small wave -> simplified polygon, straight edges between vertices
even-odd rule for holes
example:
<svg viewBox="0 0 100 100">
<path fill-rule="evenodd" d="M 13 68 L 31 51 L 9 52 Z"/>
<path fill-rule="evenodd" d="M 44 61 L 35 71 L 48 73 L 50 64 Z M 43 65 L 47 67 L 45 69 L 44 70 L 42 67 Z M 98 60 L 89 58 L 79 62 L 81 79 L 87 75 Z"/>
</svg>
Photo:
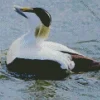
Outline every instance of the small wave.
<svg viewBox="0 0 100 100">
<path fill-rule="evenodd" d="M 77 44 L 88 43 L 94 42 L 98 43 L 100 41 L 96 40 L 85 40 L 87 41 L 82 41 L 76 42 Z"/>
</svg>

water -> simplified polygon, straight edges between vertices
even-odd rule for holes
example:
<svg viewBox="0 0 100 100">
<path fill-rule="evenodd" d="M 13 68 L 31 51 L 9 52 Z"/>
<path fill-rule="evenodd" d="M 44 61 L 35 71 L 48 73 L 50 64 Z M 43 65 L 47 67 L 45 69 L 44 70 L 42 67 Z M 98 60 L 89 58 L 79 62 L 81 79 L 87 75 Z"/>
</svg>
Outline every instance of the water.
<svg viewBox="0 0 100 100">
<path fill-rule="evenodd" d="M 1 54 L 6 55 L 6 51 L 4 50 L 8 49 L 12 42 L 17 38 L 28 31 L 28 25 L 26 19 L 18 15 L 13 9 L 13 5 L 26 6 L 38 7 L 42 7 L 49 11 L 52 17 L 52 22 L 49 40 L 56 42 L 61 43 L 70 47 L 89 57 L 91 57 L 99 61 L 100 61 L 100 8 L 100 0 L 69 0 L 16 0 L 0 0 L 0 50 L 2 50 Z M 73 74 L 67 78 L 63 81 L 37 81 L 29 80 L 31 81 L 22 80 L 12 77 L 9 75 L 1 68 L 0 77 L 0 100 L 35 100 L 47 100 L 99 100 L 100 98 L 100 72 L 92 72 L 81 74 Z M 4 74 L 6 73 L 7 75 Z"/>
</svg>

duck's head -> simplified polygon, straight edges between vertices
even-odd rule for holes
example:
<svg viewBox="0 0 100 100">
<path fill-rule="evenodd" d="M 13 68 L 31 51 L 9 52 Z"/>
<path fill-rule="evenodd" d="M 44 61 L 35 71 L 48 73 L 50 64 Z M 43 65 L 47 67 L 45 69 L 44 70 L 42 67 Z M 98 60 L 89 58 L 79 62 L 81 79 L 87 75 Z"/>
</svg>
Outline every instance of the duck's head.
<svg viewBox="0 0 100 100">
<path fill-rule="evenodd" d="M 33 21 L 33 24 L 37 24 L 35 25 L 40 24 L 35 22 L 37 19 L 34 19 L 34 17 L 27 14 L 30 13 L 34 13 L 36 17 L 37 16 L 38 16 L 38 20 L 41 21 L 42 24 L 41 24 L 37 26 L 36 25 L 35 34 L 36 37 L 38 37 L 42 38 L 40 37 L 44 38 L 48 37 L 48 35 L 50 28 L 49 30 L 51 23 L 51 16 L 45 9 L 41 8 L 37 8 L 27 7 L 23 7 L 15 6 L 14 9 L 15 7 L 15 11 L 27 19 L 30 20 L 31 24 Z"/>
</svg>

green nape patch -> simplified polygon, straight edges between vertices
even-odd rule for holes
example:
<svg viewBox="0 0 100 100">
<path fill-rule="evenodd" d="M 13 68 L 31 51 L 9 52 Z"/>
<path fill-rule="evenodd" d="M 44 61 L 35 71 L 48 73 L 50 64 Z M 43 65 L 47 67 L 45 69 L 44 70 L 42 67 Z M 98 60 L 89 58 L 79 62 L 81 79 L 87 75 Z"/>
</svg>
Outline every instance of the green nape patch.
<svg viewBox="0 0 100 100">
<path fill-rule="evenodd" d="M 43 25 L 40 25 L 36 27 L 35 33 L 35 37 L 40 38 L 44 38 L 44 39 L 48 38 L 49 33 L 50 29 L 50 28 Z"/>
</svg>

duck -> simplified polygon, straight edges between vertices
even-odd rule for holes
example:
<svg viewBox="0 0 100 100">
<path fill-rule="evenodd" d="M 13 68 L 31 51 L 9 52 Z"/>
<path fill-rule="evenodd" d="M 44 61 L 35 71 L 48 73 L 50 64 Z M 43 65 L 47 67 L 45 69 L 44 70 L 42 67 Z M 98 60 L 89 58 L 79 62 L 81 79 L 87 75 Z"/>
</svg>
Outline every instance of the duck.
<svg viewBox="0 0 100 100">
<path fill-rule="evenodd" d="M 29 74 L 33 74 L 36 79 L 62 79 L 66 78 L 67 74 L 70 72 L 84 72 L 88 71 L 99 70 L 100 68 L 100 62 L 98 62 L 92 59 L 87 57 L 80 53 L 74 50 L 69 48 L 66 46 L 59 43 L 54 42 L 50 41 L 47 41 L 48 35 L 49 37 L 50 28 L 52 20 L 50 13 L 46 10 L 42 8 L 36 7 L 35 8 L 31 7 L 24 7 L 14 6 L 14 10 L 19 14 L 25 18 L 28 22 L 29 28 L 29 32 L 26 33 L 14 41 L 9 48 L 9 49 L 7 53 L 7 66 L 8 70 L 12 72 L 16 72 L 22 74 L 22 73 Z"/>
</svg>

